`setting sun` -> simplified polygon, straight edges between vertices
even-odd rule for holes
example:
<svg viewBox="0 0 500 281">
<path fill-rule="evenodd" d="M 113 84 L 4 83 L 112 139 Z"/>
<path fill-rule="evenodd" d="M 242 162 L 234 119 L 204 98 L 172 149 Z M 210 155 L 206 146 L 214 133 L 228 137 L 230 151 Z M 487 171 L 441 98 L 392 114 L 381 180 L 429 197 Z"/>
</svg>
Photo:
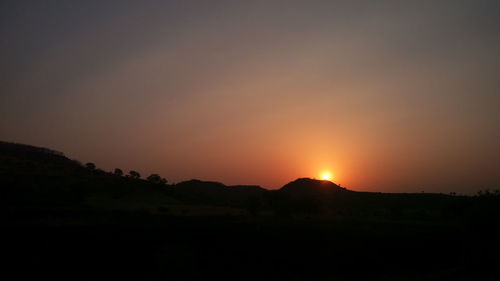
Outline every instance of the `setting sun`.
<svg viewBox="0 0 500 281">
<path fill-rule="evenodd" d="M 326 180 L 330 181 L 332 179 L 332 175 L 328 172 L 325 172 L 321 174 L 321 178 L 322 180 Z"/>
</svg>

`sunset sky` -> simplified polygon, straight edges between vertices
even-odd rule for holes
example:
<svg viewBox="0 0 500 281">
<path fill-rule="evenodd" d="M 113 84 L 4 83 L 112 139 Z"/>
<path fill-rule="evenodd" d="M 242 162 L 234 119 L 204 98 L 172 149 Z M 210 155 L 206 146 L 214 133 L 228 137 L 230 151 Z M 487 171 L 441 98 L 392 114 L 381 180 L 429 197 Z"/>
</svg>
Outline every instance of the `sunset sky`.
<svg viewBox="0 0 500 281">
<path fill-rule="evenodd" d="M 393 192 L 449 192 L 472 193 L 482 188 L 500 188 L 500 1 L 494 1 L 222 1 L 14 1 L 0 2 L 0 140 L 17 142 L 52 148 L 83 162 L 93 162 L 105 171 L 117 168 L 138 170 L 144 176 L 157 172 L 173 183 L 194 178 L 219 181 L 228 184 L 257 184 L 267 188 L 277 188 L 299 177 L 321 177 L 323 172 L 331 172 L 334 181 L 354 190 Z"/>
</svg>

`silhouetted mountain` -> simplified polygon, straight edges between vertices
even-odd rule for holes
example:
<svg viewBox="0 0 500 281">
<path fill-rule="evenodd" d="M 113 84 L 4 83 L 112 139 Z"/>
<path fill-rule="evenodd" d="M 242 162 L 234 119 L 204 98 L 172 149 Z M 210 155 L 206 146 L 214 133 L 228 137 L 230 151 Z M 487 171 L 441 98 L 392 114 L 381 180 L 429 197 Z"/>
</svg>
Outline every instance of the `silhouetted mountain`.
<svg viewBox="0 0 500 281">
<path fill-rule="evenodd" d="M 421 220 L 448 219 L 480 213 L 489 217 L 498 215 L 498 209 L 494 203 L 496 199 L 488 199 L 485 195 L 478 199 L 470 197 L 435 194 L 389 194 L 351 191 L 329 181 L 301 178 L 284 185 L 281 189 L 270 191 L 258 186 L 227 186 L 221 183 L 196 180 L 187 181 L 172 185 L 140 179 L 138 175 L 125 176 L 121 173 L 101 171 L 92 163 L 83 164 L 65 157 L 63 153 L 48 149 L 12 143 L 0 142 L 0 172 L 2 207 L 14 210 L 40 208 L 53 210 L 58 209 L 85 209 L 131 211 L 144 211 L 168 215 L 207 215 L 214 216 L 226 214 L 241 215 L 271 215 L 286 216 L 317 215 L 333 217 L 376 217 L 388 219 L 416 219 Z"/>
<path fill-rule="evenodd" d="M 334 201 L 339 201 L 338 198 L 340 194 L 350 192 L 332 182 L 307 178 L 300 178 L 287 184 L 270 196 L 271 201 L 269 205 L 273 210 L 275 214 L 288 217 L 298 215 L 314 215 L 331 213 L 330 208 L 337 205 Z"/>
<path fill-rule="evenodd" d="M 93 162 L 83 165 L 53 150 L 24 145 L 0 142 L 0 230 L 3 235 L 2 254 L 11 263 L 4 266 L 21 279 L 49 278 L 64 280 L 189 280 L 202 280 L 209 276 L 222 280 L 258 279 L 339 280 L 476 280 L 498 280 L 496 270 L 500 232 L 496 226 L 500 218 L 500 195 L 489 193 L 474 197 L 437 194 L 390 194 L 349 191 L 331 182 L 302 178 L 289 183 L 278 190 L 266 190 L 257 186 L 227 186 L 221 183 L 194 180 L 168 185 L 161 181 L 141 180 L 136 171 L 126 176 L 117 168 L 113 173 L 100 170 Z"/>
<path fill-rule="evenodd" d="M 293 196 L 323 197 L 326 196 L 331 196 L 337 193 L 342 192 L 348 192 L 348 190 L 330 181 L 323 180 L 319 180 L 307 178 L 300 178 L 283 186 L 279 191 Z"/>
<path fill-rule="evenodd" d="M 259 186 L 253 185 L 243 185 L 227 186 L 223 184 L 218 182 L 204 181 L 194 179 L 192 180 L 186 181 L 173 185 L 173 189 L 194 191 L 205 192 L 215 191 L 216 192 L 222 192 L 226 191 L 230 192 L 251 193 L 259 193 L 267 190 Z"/>
<path fill-rule="evenodd" d="M 160 204 L 165 204 L 175 202 L 165 191 L 165 185 L 154 184 L 144 180 L 121 176 L 93 168 L 89 165 L 84 166 L 77 161 L 69 159 L 61 153 L 48 149 L 4 142 L 0 142 L 0 174 L 2 207 L 13 210 L 30 210 L 34 208 L 49 210 L 85 209 L 94 208 L 117 209 L 131 210 L 148 208 L 148 206 L 156 207 Z"/>
<path fill-rule="evenodd" d="M 174 197 L 183 201 L 197 203 L 221 205 L 234 206 L 242 206 L 248 202 L 248 200 L 256 200 L 261 198 L 266 190 L 259 186 L 246 186 L 242 185 L 234 186 L 227 186 L 218 182 L 202 181 L 193 179 L 193 180 L 182 182 L 172 186 L 172 194 Z"/>
<path fill-rule="evenodd" d="M 219 215 L 231 213 L 240 214 L 263 200 L 263 194 L 266 190 L 258 186 L 227 186 L 221 183 L 193 180 L 179 183 L 175 185 L 158 184 L 132 176 L 124 176 L 115 172 L 106 172 L 95 167 L 94 163 L 83 165 L 79 162 L 65 157 L 63 153 L 48 149 L 20 144 L 0 142 L 0 180 L 2 187 L 0 191 L 2 207 L 12 210 L 34 210 L 33 208 L 48 210 L 52 212 L 66 212 L 70 209 L 101 209 L 131 211 L 139 210 L 174 215 L 188 214 L 193 215 Z M 211 209 L 207 206 L 218 207 Z M 226 206 L 233 209 L 224 209 Z M 236 212 L 234 208 L 241 210 Z"/>
</svg>

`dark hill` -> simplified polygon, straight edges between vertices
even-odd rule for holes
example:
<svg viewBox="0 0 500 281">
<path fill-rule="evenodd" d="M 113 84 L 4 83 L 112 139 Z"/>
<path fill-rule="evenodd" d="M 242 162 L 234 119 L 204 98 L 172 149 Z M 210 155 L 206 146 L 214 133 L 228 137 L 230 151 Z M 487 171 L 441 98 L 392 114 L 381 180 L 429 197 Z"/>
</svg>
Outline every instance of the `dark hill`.
<svg viewBox="0 0 500 281">
<path fill-rule="evenodd" d="M 327 196 L 331 196 L 337 193 L 344 192 L 349 192 L 347 189 L 343 188 L 336 184 L 330 181 L 323 180 L 319 180 L 307 178 L 300 178 L 283 186 L 280 190 L 280 192 L 292 195 L 293 196 L 304 196 L 313 197 L 320 196 L 322 197 Z"/>
<path fill-rule="evenodd" d="M 270 206 L 273 208 L 275 213 L 285 216 L 292 216 L 304 214 L 311 215 L 327 214 L 332 214 L 332 207 L 337 205 L 337 202 L 343 201 L 339 197 L 346 193 L 352 193 L 332 182 L 307 178 L 300 178 L 285 185 L 280 189 L 276 191 L 270 196 L 271 200 Z"/>
<path fill-rule="evenodd" d="M 227 186 L 218 182 L 202 181 L 193 179 L 193 180 L 182 182 L 172 186 L 172 193 L 174 197 L 183 201 L 204 204 L 208 204 L 232 206 L 243 206 L 248 203 L 249 200 L 261 200 L 263 195 L 267 191 L 260 186 L 246 186 L 242 185 L 234 186 Z"/>
<path fill-rule="evenodd" d="M 84 210 L 97 208 L 114 209 L 140 209 L 176 201 L 167 194 L 165 185 L 151 183 L 145 180 L 116 175 L 97 169 L 90 169 L 77 161 L 69 159 L 59 152 L 53 150 L 25 145 L 0 142 L 0 190 L 2 207 L 15 212 L 19 212 L 41 210 L 55 212 L 70 212 L 67 210 Z"/>
</svg>

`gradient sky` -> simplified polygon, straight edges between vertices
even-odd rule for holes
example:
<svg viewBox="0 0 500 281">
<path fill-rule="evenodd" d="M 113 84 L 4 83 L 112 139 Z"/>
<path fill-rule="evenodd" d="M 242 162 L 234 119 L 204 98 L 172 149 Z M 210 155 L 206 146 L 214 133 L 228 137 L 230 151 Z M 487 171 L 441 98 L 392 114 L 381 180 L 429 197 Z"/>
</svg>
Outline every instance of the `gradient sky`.
<svg viewBox="0 0 500 281">
<path fill-rule="evenodd" d="M 492 1 L 179 1 L 15 1 L 0 2 L 0 139 L 53 148 L 83 162 L 91 161 L 107 171 L 117 167 L 127 170 L 134 169 L 145 175 L 158 172 L 172 182 L 195 178 L 220 181 L 229 184 L 258 184 L 268 188 L 277 188 L 298 177 L 318 177 L 322 170 L 332 171 L 335 182 L 354 190 L 397 192 L 450 192 L 471 193 L 479 189 L 500 187 L 500 1 Z"/>
</svg>

